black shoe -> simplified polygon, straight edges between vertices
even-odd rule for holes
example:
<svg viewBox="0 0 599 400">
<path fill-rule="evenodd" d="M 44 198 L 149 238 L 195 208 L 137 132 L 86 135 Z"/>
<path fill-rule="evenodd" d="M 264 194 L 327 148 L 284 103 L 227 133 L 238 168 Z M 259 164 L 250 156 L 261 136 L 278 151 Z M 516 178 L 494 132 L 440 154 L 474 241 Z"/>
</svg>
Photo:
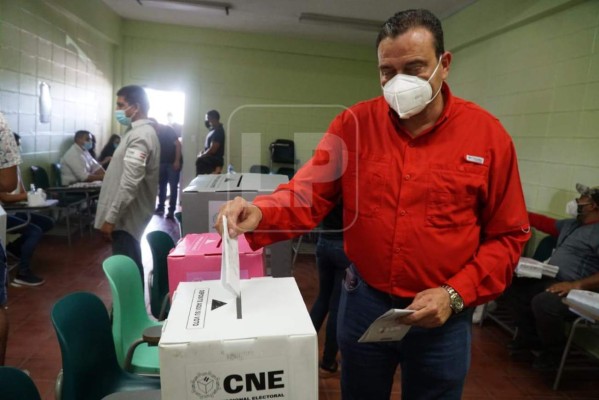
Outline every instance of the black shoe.
<svg viewBox="0 0 599 400">
<path fill-rule="evenodd" d="M 45 280 L 41 278 L 36 276 L 32 273 L 21 275 L 19 273 L 11 283 L 11 285 L 15 287 L 28 286 L 33 287 L 43 285 L 45 282 Z"/>
<path fill-rule="evenodd" d="M 164 213 L 164 208 L 159 207 L 155 210 L 154 214 L 159 215 L 163 215 Z"/>
</svg>

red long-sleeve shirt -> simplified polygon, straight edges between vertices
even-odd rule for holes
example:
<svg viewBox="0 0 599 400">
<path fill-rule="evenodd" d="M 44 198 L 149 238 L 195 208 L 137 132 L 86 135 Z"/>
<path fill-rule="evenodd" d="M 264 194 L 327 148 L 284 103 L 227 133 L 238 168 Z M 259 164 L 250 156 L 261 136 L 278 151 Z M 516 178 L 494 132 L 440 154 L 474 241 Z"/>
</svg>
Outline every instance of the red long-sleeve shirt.
<svg viewBox="0 0 599 400">
<path fill-rule="evenodd" d="M 257 230 L 246 235 L 252 246 L 257 247 L 292 237 L 307 229 L 312 229 L 331 210 L 339 196 L 343 196 L 346 253 L 355 264 L 362 278 L 374 288 L 400 297 L 412 297 L 422 290 L 448 284 L 458 291 L 467 305 L 481 304 L 498 296 L 509 283 L 523 246 L 530 236 L 527 215 L 512 141 L 496 118 L 474 104 L 452 96 L 448 86 L 444 84 L 443 93 L 446 101 L 443 113 L 434 126 L 414 139 L 403 127 L 382 97 L 359 103 L 343 112 L 334 119 L 309 162 L 299 170 L 292 181 L 279 187 L 272 195 L 257 197 L 253 202 L 262 210 L 263 218 Z"/>
</svg>

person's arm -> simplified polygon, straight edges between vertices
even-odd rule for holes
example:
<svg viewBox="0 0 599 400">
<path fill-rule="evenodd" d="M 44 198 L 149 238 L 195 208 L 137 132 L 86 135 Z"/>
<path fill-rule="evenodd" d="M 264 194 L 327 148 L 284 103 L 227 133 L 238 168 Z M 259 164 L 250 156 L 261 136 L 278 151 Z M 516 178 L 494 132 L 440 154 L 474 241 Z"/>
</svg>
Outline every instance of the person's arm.
<svg viewBox="0 0 599 400">
<path fill-rule="evenodd" d="M 18 174 L 17 167 L 21 162 L 21 158 L 19 150 L 13 134 L 7 126 L 2 114 L 0 112 L 0 145 L 2 158 L 0 160 L 0 192 L 12 192 L 17 188 L 18 182 Z"/>
<path fill-rule="evenodd" d="M 217 142 L 218 141 L 213 140 L 209 148 L 201 153 L 201 157 L 202 156 L 216 155 L 221 146 L 221 143 Z"/>
<path fill-rule="evenodd" d="M 546 233 L 554 237 L 559 237 L 559 232 L 556 225 L 556 219 L 548 217 L 547 216 L 531 212 L 529 212 L 528 215 L 531 227 Z"/>
<path fill-rule="evenodd" d="M 17 186 L 18 182 L 17 173 L 17 166 L 16 165 L 5 168 L 0 168 L 0 191 L 5 192 L 10 192 L 14 190 Z"/>
<path fill-rule="evenodd" d="M 119 188 L 115 194 L 109 208 L 104 222 L 111 224 L 115 224 L 119 219 L 122 212 L 131 202 L 137 194 L 137 189 L 140 183 L 146 177 L 146 164 L 149 158 L 159 156 L 153 153 L 153 147 L 150 141 L 150 135 L 146 135 L 135 132 L 129 132 L 131 136 L 126 145 L 125 154 Z"/>
<path fill-rule="evenodd" d="M 19 189 L 18 193 L 6 192 L 0 192 L 0 202 L 5 203 L 14 203 L 22 201 L 27 201 L 27 193 L 22 183 L 19 184 Z"/>
<path fill-rule="evenodd" d="M 570 290 L 576 289 L 579 290 L 589 290 L 593 291 L 599 289 L 599 273 L 590 276 L 579 280 L 566 282 L 560 282 L 553 285 L 546 289 L 546 291 L 554 293 L 560 296 L 567 296 Z"/>
<path fill-rule="evenodd" d="M 173 164 L 173 167 L 175 171 L 179 171 L 181 168 L 181 163 L 182 147 L 180 142 L 177 137 L 174 142 L 175 144 L 175 160 Z"/>
</svg>

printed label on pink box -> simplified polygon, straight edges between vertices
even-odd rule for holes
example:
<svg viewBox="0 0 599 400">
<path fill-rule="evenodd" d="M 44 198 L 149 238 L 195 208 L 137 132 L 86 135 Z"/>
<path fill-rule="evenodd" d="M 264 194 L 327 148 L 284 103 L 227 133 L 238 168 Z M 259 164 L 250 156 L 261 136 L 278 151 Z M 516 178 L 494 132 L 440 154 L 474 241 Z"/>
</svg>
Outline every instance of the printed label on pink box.
<svg viewBox="0 0 599 400">
<path fill-rule="evenodd" d="M 222 243 L 220 235 L 216 233 L 204 233 L 200 234 L 189 234 L 184 237 L 171 252 L 168 257 L 169 294 L 172 296 L 180 282 L 185 282 L 211 280 L 216 280 L 220 279 L 222 251 Z M 244 236 L 240 236 L 238 240 L 239 246 L 240 276 L 243 280 L 255 277 L 261 277 L 265 274 L 263 249 L 252 251 Z"/>
</svg>

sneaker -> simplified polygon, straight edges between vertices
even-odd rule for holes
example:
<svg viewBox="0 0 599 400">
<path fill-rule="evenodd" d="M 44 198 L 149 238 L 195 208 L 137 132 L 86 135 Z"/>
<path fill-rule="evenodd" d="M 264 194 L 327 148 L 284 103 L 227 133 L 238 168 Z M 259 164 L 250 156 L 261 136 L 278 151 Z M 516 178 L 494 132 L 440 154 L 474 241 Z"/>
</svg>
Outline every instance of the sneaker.
<svg viewBox="0 0 599 400">
<path fill-rule="evenodd" d="M 12 286 L 18 287 L 25 286 L 29 286 L 33 287 L 35 286 L 39 286 L 45 283 L 45 280 L 39 277 L 38 277 L 31 273 L 24 275 L 20 275 L 19 273 L 11 283 Z"/>
<path fill-rule="evenodd" d="M 154 214 L 159 215 L 163 215 L 164 213 L 164 208 L 159 207 L 155 210 Z"/>
</svg>

